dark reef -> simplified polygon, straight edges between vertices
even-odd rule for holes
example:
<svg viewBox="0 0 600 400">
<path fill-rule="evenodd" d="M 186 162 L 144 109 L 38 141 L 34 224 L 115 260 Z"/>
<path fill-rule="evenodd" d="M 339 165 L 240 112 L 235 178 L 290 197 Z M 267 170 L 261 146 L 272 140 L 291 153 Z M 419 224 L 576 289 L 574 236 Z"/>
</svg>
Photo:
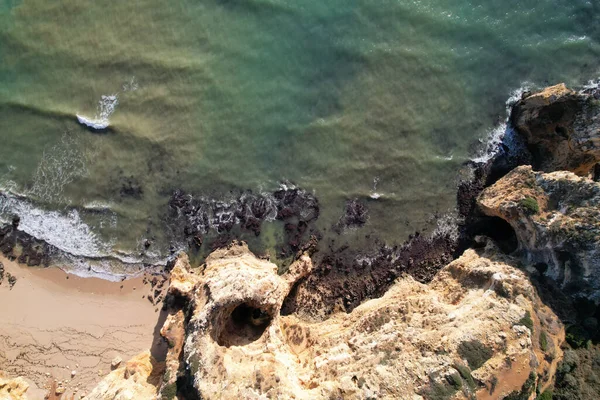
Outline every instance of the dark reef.
<svg viewBox="0 0 600 400">
<path fill-rule="evenodd" d="M 166 219 L 176 239 L 184 239 L 192 246 L 199 248 L 203 245 L 205 236 L 216 233 L 217 237 L 208 244 L 211 250 L 223 247 L 237 238 L 233 229 L 238 227 L 241 232 L 251 232 L 256 236 L 260 235 L 263 222 L 270 220 L 278 220 L 284 223 L 285 242 L 282 248 L 282 256 L 290 255 L 297 251 L 300 247 L 310 224 L 317 220 L 320 211 L 318 199 L 309 192 L 296 188 L 283 187 L 275 192 L 267 194 L 255 194 L 249 191 L 242 194 L 238 197 L 228 201 L 223 201 L 194 196 L 177 189 L 173 194 L 169 202 L 169 211 Z"/>
<path fill-rule="evenodd" d="M 12 260 L 16 260 L 20 263 L 30 266 L 49 266 L 52 254 L 56 254 L 58 249 L 44 241 L 35 238 L 18 229 L 20 218 L 16 215 L 11 223 L 0 228 L 0 251 L 8 258 Z"/>
</svg>

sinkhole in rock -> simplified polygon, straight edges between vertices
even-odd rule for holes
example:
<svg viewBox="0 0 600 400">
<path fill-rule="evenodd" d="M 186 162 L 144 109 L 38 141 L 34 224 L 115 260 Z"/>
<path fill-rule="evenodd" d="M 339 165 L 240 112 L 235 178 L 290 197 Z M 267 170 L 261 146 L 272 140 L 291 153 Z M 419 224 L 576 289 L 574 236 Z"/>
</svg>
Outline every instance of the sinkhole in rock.
<svg viewBox="0 0 600 400">
<path fill-rule="evenodd" d="M 231 346 L 240 346 L 249 344 L 259 339 L 263 334 L 273 319 L 273 316 L 261 306 L 249 303 L 243 303 L 230 308 L 230 311 L 222 314 L 223 318 L 216 331 L 216 340 L 219 345 L 228 347 Z"/>
<path fill-rule="evenodd" d="M 502 252 L 509 254 L 518 249 L 518 240 L 515 232 L 511 225 L 500 217 L 484 217 L 481 218 L 469 228 L 470 232 L 473 236 L 478 235 L 483 235 L 493 239 Z"/>
</svg>

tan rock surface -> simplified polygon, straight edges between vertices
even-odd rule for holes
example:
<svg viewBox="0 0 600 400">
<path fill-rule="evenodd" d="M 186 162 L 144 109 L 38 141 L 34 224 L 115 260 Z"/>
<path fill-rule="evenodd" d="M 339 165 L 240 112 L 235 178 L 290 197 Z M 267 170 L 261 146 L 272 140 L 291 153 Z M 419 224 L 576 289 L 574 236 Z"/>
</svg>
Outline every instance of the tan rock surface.
<svg viewBox="0 0 600 400">
<path fill-rule="evenodd" d="M 517 236 L 520 248 L 525 254 L 529 263 L 542 263 L 548 267 L 545 273 L 566 289 L 569 285 L 571 292 L 599 301 L 600 295 L 600 183 L 563 171 L 550 173 L 534 172 L 530 166 L 523 166 L 515 169 L 490 187 L 486 188 L 478 198 L 478 204 L 485 214 L 502 218 L 512 226 Z"/>
<path fill-rule="evenodd" d="M 587 175 L 595 164 L 600 160 L 600 101 L 596 100 L 591 94 L 572 91 L 563 84 L 559 84 L 525 96 L 513 109 L 511 120 L 517 131 L 524 136 L 535 160 L 534 168 L 549 172 L 563 170 L 571 171 L 581 175 Z"/>
<path fill-rule="evenodd" d="M 314 399 L 338 397 L 353 399 L 373 398 L 418 399 L 438 391 L 448 391 L 456 398 L 464 398 L 475 391 L 479 397 L 494 398 L 520 389 L 533 370 L 540 376 L 540 387 L 546 386 L 561 352 L 559 346 L 564 336 L 563 327 L 553 313 L 541 303 L 535 291 L 523 273 L 509 265 L 510 259 L 489 259 L 470 250 L 443 269 L 430 285 L 421 284 L 408 277 L 398 280 L 382 298 L 368 301 L 349 314 L 339 313 L 326 321 L 317 323 L 304 322 L 293 315 L 282 316 L 279 312 L 282 303 L 296 279 L 311 269 L 310 259 L 304 257 L 292 267 L 293 275 L 277 276 L 275 265 L 254 257 L 245 246 L 234 246 L 211 254 L 202 273 L 178 271 L 179 281 L 186 272 L 194 287 L 183 357 L 185 365 L 193 374 L 190 383 L 203 398 L 283 398 Z M 540 350 L 538 334 L 545 332 L 549 343 L 544 351 Z M 522 324 L 530 314 L 533 332 Z"/>
<path fill-rule="evenodd" d="M 113 371 L 100 382 L 84 399 L 91 400 L 132 400 L 155 399 L 157 394 L 157 390 L 164 371 L 164 363 L 160 363 L 153 359 L 149 352 L 144 352 L 130 360 L 123 366 Z"/>
<path fill-rule="evenodd" d="M 9 400 L 27 400 L 28 397 L 26 393 L 30 385 L 21 377 L 15 378 L 11 378 L 7 376 L 4 372 L 0 371 L 0 399 Z"/>
</svg>

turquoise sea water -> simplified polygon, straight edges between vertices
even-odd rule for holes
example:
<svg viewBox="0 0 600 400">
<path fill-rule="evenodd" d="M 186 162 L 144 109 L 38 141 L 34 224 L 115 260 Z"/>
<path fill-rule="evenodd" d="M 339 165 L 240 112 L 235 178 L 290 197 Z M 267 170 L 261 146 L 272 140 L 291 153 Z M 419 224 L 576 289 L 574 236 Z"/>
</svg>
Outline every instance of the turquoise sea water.
<svg viewBox="0 0 600 400">
<path fill-rule="evenodd" d="M 600 76 L 600 5 L 597 1 L 549 0 L 524 1 L 408 0 L 184 0 L 178 1 L 132 0 L 120 2 L 101 0 L 0 0 L 0 188 L 10 196 L 0 201 L 0 215 L 21 214 L 22 228 L 76 255 L 138 254 L 143 238 L 156 237 L 150 258 L 159 259 L 166 255 L 169 239 L 162 233 L 169 195 L 176 189 L 224 201 L 245 190 L 272 192 L 283 182 L 290 182 L 317 195 L 322 210 L 317 226 L 326 233 L 341 215 L 346 200 L 357 198 L 367 204 L 371 216 L 364 228 L 344 234 L 358 245 L 362 236 L 373 232 L 387 242 L 402 242 L 410 232 L 430 226 L 433 214 L 453 211 L 457 172 L 463 162 L 477 155 L 476 143 L 504 123 L 507 99 L 521 88 L 563 82 L 575 87 Z M 93 133 L 78 123 L 76 115 L 111 123 L 109 132 Z M 282 230 L 274 224 L 254 244 L 259 247 L 274 247 Z"/>
</svg>

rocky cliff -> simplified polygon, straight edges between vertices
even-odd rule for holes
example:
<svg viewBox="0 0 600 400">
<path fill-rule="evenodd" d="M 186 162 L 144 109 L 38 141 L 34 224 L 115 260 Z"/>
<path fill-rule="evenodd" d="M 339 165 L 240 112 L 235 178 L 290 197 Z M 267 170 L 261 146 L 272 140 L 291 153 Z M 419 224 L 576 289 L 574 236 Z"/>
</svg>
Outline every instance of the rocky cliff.
<svg viewBox="0 0 600 400">
<path fill-rule="evenodd" d="M 121 400 L 152 399 L 156 398 L 157 387 L 159 386 L 165 370 L 164 364 L 155 360 L 148 351 L 137 356 L 130 360 L 122 366 L 114 370 L 99 383 L 85 398 L 89 400 L 102 400 L 106 399 Z"/>
<path fill-rule="evenodd" d="M 524 273 L 509 265 L 515 260 L 500 256 L 493 245 L 479 252 L 470 250 L 442 270 L 429 285 L 422 284 L 407 276 L 399 279 L 383 297 L 367 301 L 349 313 L 340 312 L 323 322 L 306 322 L 294 315 L 281 316 L 281 306 L 296 281 L 310 272 L 312 265 L 309 257 L 302 257 L 294 263 L 287 274 L 279 276 L 275 265 L 253 256 L 244 244 L 239 244 L 213 253 L 200 271 L 192 271 L 185 256 L 180 257 L 173 269 L 169 291 L 169 316 L 162 331 L 170 347 L 162 382 L 156 390 L 161 398 L 209 399 L 232 398 L 362 399 L 367 398 L 413 399 L 420 398 L 497 398 L 524 390 L 531 392 L 537 387 L 543 390 L 551 381 L 556 365 L 562 354 L 560 347 L 564 337 L 563 326 L 552 311 L 543 305 Z M 91 398 L 122 398 L 113 396 L 114 388 L 125 385 L 132 389 L 139 386 L 127 384 L 126 370 L 112 372 L 98 387 Z M 144 391 L 132 398 L 148 398 Z"/>
<path fill-rule="evenodd" d="M 597 88 L 585 90 L 578 92 L 568 89 L 563 83 L 534 93 L 526 93 L 521 100 L 513 108 L 511 116 L 511 122 L 518 132 L 526 138 L 527 145 L 533 156 L 533 168 L 547 172 L 562 170 L 571 171 L 581 175 L 587 175 L 600 159 L 600 92 Z"/>
<path fill-rule="evenodd" d="M 509 223 L 517 235 L 519 248 L 528 264 L 536 266 L 539 271 L 554 280 L 569 294 L 588 298 L 598 303 L 600 299 L 600 211 L 600 183 L 565 171 L 546 173 L 533 171 L 530 166 L 523 166 L 515 169 L 496 183 L 482 192 L 478 199 L 478 204 L 487 215 L 500 217 Z"/>
</svg>

